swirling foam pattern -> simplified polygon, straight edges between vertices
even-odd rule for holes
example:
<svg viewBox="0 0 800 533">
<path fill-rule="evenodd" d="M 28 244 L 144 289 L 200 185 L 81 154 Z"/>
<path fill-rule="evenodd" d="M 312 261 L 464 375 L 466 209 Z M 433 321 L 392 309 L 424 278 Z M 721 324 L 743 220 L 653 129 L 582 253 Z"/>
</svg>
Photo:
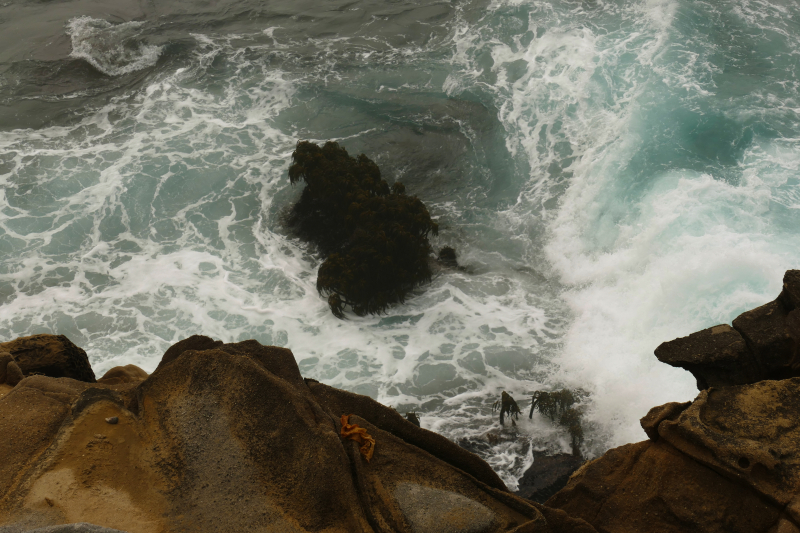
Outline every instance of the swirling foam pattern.
<svg viewBox="0 0 800 533">
<path fill-rule="evenodd" d="M 221 4 L 214 12 L 178 2 L 160 5 L 135 21 L 111 22 L 73 12 L 64 22 L 72 56 L 59 61 L 85 61 L 110 81 L 91 79 L 92 91 L 30 97 L 0 84 L 0 101 L 30 106 L 40 126 L 0 130 L 0 337 L 61 332 L 86 349 L 98 372 L 131 362 L 151 371 L 168 345 L 196 332 L 231 342 L 250 338 L 292 348 L 304 375 L 373 397 L 402 411 L 417 410 L 424 426 L 454 438 L 478 438 L 496 424 L 490 407 L 505 389 L 526 409 L 532 391 L 577 386 L 587 390 L 585 454 L 644 438 L 637 421 L 656 403 L 691 399 L 696 392 L 690 375 L 657 363 L 651 352 L 661 342 L 731 318 L 776 296 L 784 269 L 799 266 L 800 150 L 797 5 L 782 2 L 647 0 L 637 2 L 504 0 L 463 2 L 332 2 L 323 9 L 307 2 Z M 434 246 L 454 245 L 468 271 L 443 271 L 425 288 L 384 316 L 337 321 L 314 289 L 319 258 L 311 248 L 288 235 L 281 216 L 300 191 L 289 186 L 286 171 L 295 142 L 334 140 L 377 161 L 389 181 L 400 179 L 427 204 L 442 228 Z M 532 449 L 569 450 L 567 434 L 539 415 L 519 421 L 516 435 L 482 453 L 512 488 L 532 459 Z M 48 111 L 70 97 L 74 104 L 50 116 Z M 21 61 L 5 70 L 27 74 Z"/>
</svg>

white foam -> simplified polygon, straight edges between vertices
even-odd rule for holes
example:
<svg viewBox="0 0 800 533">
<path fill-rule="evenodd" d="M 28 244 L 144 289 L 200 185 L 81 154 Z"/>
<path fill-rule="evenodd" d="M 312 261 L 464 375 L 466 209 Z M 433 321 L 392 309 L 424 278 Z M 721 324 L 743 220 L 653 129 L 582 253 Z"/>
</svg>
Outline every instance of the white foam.
<svg viewBox="0 0 800 533">
<path fill-rule="evenodd" d="M 86 16 L 70 19 L 67 25 L 67 34 L 71 36 L 72 46 L 71 57 L 85 60 L 101 72 L 109 76 L 119 76 L 154 66 L 162 51 L 162 46 L 148 45 L 138 39 L 145 23 L 134 21 L 117 24 L 112 24 L 107 21 Z"/>
</svg>

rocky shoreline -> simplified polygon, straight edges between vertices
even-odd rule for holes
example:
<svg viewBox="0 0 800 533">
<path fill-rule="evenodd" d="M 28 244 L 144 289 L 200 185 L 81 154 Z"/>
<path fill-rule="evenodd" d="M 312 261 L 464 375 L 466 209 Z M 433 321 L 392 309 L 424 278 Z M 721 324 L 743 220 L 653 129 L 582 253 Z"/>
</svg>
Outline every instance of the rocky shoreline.
<svg viewBox="0 0 800 533">
<path fill-rule="evenodd" d="M 694 401 L 654 407 L 641 421 L 649 440 L 616 448 L 583 465 L 574 456 L 538 457 L 514 495 L 481 458 L 439 435 L 416 426 L 394 410 L 366 397 L 333 388 L 301 376 L 292 351 L 248 341 L 229 344 L 196 335 L 171 346 L 152 375 L 132 365 L 114 368 L 97 380 L 85 353 L 63 336 L 35 335 L 0 344 L 0 533 L 128 532 L 135 533 L 238 531 L 288 532 L 531 533 L 590 532 L 743 532 L 800 533 L 800 271 L 787 271 L 782 294 L 775 301 L 741 315 L 730 325 L 720 325 L 661 345 L 655 352 L 659 360 L 692 371 L 701 392 Z"/>
</svg>

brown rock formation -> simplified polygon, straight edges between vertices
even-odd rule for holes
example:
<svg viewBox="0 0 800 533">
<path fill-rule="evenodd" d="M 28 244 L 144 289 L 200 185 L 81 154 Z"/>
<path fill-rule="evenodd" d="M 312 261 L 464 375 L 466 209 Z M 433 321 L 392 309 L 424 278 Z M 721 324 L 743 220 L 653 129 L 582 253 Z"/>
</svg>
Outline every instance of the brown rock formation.
<svg viewBox="0 0 800 533">
<path fill-rule="evenodd" d="M 27 377 L 0 401 L 0 526 L 12 524 L 19 530 L 71 522 L 87 522 L 132 533 L 248 531 L 265 532 L 472 532 L 561 533 L 576 524 L 590 533 L 589 526 L 555 510 L 544 510 L 509 493 L 486 463 L 440 436 L 417 427 L 392 410 L 368 398 L 302 380 L 290 350 L 262 346 L 254 341 L 225 345 L 196 338 L 170 350 L 159 368 L 142 382 L 143 372 L 127 367 L 114 368 L 95 384 L 67 378 Z M 339 417 L 345 413 L 377 440 L 372 461 L 364 461 L 355 442 L 339 438 Z M 183 349 L 207 345 L 210 349 Z M 116 416 L 118 424 L 106 422 Z"/>
<path fill-rule="evenodd" d="M 696 379 L 699 390 L 716 387 L 754 383 L 767 379 L 783 379 L 800 376 L 800 357 L 798 350 L 800 341 L 800 271 L 790 270 L 785 273 L 783 290 L 776 300 L 740 315 L 733 322 L 733 327 L 723 324 L 660 345 L 654 352 L 659 361 L 690 371 Z"/>
<path fill-rule="evenodd" d="M 137 366 L 130 364 L 128 365 L 114 367 L 105 373 L 102 378 L 98 379 L 97 382 L 109 385 L 113 385 L 133 383 L 137 383 L 142 381 L 148 377 L 148 374 L 143 370 Z"/>
<path fill-rule="evenodd" d="M 721 325 L 662 345 L 655 351 L 660 360 L 686 368 L 696 376 L 701 393 L 692 403 L 669 403 L 652 409 L 640 422 L 650 440 L 617 448 L 580 468 L 561 491 L 548 500 L 546 504 L 585 520 L 602 533 L 695 532 L 733 532 L 800 533 L 800 377 L 787 377 L 798 372 L 797 355 L 800 332 L 795 322 L 800 314 L 800 271 L 787 271 L 781 296 L 775 301 L 745 313 L 733 321 L 733 328 Z"/>
<path fill-rule="evenodd" d="M 654 442 L 646 441 L 627 445 L 611 450 L 600 458 L 588 463 L 573 476 L 566 488 L 547 501 L 546 505 L 564 510 L 571 516 L 583 519 L 601 533 L 698 533 L 740 533 L 765 532 L 779 521 L 781 508 L 753 491 L 704 466 L 662 441 Z"/>
<path fill-rule="evenodd" d="M 22 337 L 9 342 L 0 343 L 0 353 L 4 352 L 9 353 L 24 375 L 39 374 L 51 377 L 66 377 L 92 383 L 96 381 L 95 376 L 85 352 L 62 335 L 39 334 L 27 337 Z"/>
</svg>

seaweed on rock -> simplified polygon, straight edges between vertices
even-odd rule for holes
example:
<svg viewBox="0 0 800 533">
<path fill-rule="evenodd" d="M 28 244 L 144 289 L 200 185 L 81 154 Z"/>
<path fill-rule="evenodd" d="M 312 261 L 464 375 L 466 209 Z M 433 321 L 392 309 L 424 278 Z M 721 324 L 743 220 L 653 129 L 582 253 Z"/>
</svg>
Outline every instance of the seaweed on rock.
<svg viewBox="0 0 800 533">
<path fill-rule="evenodd" d="M 581 409 L 573 406 L 581 401 L 586 395 L 585 391 L 579 390 L 572 391 L 567 389 L 552 392 L 537 391 L 533 394 L 529 417 L 532 418 L 535 409 L 548 417 L 551 421 L 556 422 L 567 429 L 570 435 L 573 455 L 580 456 L 579 446 L 583 441 L 582 415 Z"/>
<path fill-rule="evenodd" d="M 432 252 L 427 235 L 438 233 L 438 225 L 431 218 L 424 204 L 417 197 L 406 195 L 404 186 L 398 182 L 391 187 L 382 179 L 378 166 L 363 154 L 355 158 L 336 142 L 328 142 L 322 147 L 307 141 L 300 141 L 292 155 L 289 177 L 292 184 L 303 181 L 307 184 L 300 199 L 292 209 L 288 221 L 301 238 L 314 242 L 326 258 L 318 271 L 317 288 L 320 294 L 328 296 L 329 307 L 335 316 L 343 319 L 345 308 L 349 306 L 356 315 L 379 314 L 395 303 L 402 303 L 409 291 L 432 279 L 428 260 Z"/>
</svg>

